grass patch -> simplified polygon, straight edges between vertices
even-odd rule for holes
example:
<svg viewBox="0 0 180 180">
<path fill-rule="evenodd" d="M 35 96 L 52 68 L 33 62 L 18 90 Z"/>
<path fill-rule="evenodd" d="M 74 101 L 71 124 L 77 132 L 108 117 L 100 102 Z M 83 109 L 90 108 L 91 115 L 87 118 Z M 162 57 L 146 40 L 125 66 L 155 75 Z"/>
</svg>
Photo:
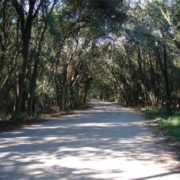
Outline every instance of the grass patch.
<svg viewBox="0 0 180 180">
<path fill-rule="evenodd" d="M 166 110 L 162 108 L 153 108 L 151 109 L 146 109 L 145 112 L 146 113 L 153 116 L 156 120 L 157 123 L 161 126 L 168 130 L 169 134 L 176 138 L 176 140 L 180 141 L 180 111 L 177 111 L 173 114 L 175 115 L 170 116 L 168 115 Z"/>
</svg>

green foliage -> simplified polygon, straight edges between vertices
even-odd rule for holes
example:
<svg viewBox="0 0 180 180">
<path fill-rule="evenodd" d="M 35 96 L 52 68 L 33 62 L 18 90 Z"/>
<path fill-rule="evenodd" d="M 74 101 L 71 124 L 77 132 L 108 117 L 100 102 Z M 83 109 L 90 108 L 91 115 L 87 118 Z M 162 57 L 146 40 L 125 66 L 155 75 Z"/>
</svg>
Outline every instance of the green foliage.
<svg viewBox="0 0 180 180">
<path fill-rule="evenodd" d="M 50 15 L 46 17 L 48 18 L 47 19 L 49 27 L 49 32 L 54 36 L 56 40 L 61 40 L 61 33 L 58 28 L 57 26 L 56 17 L 55 15 Z"/>
<path fill-rule="evenodd" d="M 151 115 L 155 116 L 159 118 L 168 117 L 167 110 L 165 108 L 161 108 L 155 107 L 154 108 L 146 109 L 145 112 L 146 113 L 150 115 Z"/>
<path fill-rule="evenodd" d="M 176 115 L 172 116 L 171 116 L 167 119 L 158 119 L 158 123 L 162 126 L 166 128 L 172 136 L 173 136 L 178 140 L 180 140 L 180 116 Z"/>
<path fill-rule="evenodd" d="M 144 112 L 150 115 L 154 115 L 152 116 L 155 118 L 157 123 L 161 126 L 168 130 L 168 132 L 178 140 L 180 140 L 180 111 L 175 111 L 174 115 L 170 116 L 167 113 L 166 109 L 162 108 L 148 108 L 150 109 L 146 109 Z"/>
<path fill-rule="evenodd" d="M 180 87 L 179 82 L 179 51 L 178 47 L 179 39 L 179 8 L 178 1 L 172 1 L 175 3 L 167 3 L 167 1 L 149 1 L 145 6 L 141 5 L 134 7 L 125 7 L 124 1 L 118 0 L 64 0 L 60 1 L 54 0 L 42 0 L 28 1 L 26 5 L 22 1 L 14 0 L 15 5 L 8 1 L 3 1 L 0 11 L 0 54 L 0 107 L 4 113 L 13 114 L 14 109 L 20 108 L 19 113 L 25 113 L 30 115 L 45 111 L 55 106 L 61 110 L 77 108 L 85 103 L 88 97 L 96 97 L 106 100 L 115 100 L 123 105 L 136 106 L 150 106 L 165 107 L 169 100 L 172 107 L 179 107 L 179 91 Z M 28 3 L 35 3 L 33 14 L 35 15 L 28 18 Z M 167 85 L 169 88 L 170 99 L 167 98 Z M 23 121 L 21 115 L 15 118 Z M 27 20 L 33 18 L 31 22 L 27 24 Z M 30 33 L 27 39 L 27 33 L 23 29 Z M 26 12 L 23 19 L 22 12 Z M 34 10 L 38 10 L 37 14 Z"/>
</svg>

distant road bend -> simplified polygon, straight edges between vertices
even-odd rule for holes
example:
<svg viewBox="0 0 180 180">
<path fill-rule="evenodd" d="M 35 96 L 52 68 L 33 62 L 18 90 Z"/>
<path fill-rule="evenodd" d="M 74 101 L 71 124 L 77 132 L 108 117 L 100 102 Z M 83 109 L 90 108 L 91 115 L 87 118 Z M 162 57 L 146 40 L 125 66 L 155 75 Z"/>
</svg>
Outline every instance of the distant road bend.
<svg viewBox="0 0 180 180">
<path fill-rule="evenodd" d="M 9 132 L 1 133 L 0 136 L 0 180 L 67 180 L 93 180 L 97 179 L 118 180 L 147 180 L 151 179 L 162 180 L 180 180 L 180 175 L 179 162 L 173 159 L 169 147 L 163 143 L 163 137 L 155 137 L 150 128 L 146 125 L 144 116 L 130 108 L 125 108 L 111 103 L 101 102 L 94 102 L 94 107 L 83 111 L 78 111 L 74 114 L 64 116 L 48 122 L 29 126 Z"/>
</svg>

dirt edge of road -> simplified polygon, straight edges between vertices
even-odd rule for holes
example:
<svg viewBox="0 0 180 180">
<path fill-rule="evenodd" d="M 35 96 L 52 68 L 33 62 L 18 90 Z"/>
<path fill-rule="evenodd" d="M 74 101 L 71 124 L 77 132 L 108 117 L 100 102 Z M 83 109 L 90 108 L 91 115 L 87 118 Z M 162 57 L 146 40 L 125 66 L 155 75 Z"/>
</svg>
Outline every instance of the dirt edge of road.
<svg viewBox="0 0 180 180">
<path fill-rule="evenodd" d="M 169 134 L 168 130 L 161 126 L 156 122 L 154 117 L 145 114 L 146 123 L 148 126 L 152 131 L 155 138 L 157 138 L 158 137 L 163 139 L 164 146 L 168 146 L 173 153 L 173 158 L 179 161 L 180 161 L 180 141 L 176 140 L 174 137 Z"/>
</svg>

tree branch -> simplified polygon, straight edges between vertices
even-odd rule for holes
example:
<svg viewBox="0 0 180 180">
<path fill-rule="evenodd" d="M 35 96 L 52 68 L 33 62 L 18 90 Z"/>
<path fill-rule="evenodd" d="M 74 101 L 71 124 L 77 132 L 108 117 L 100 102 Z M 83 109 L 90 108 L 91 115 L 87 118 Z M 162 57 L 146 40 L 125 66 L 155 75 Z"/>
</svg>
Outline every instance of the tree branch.
<svg viewBox="0 0 180 180">
<path fill-rule="evenodd" d="M 12 0 L 12 4 L 20 18 L 21 24 L 21 29 L 24 30 L 24 10 L 22 5 L 17 2 L 19 1 L 15 0 Z"/>
</svg>

